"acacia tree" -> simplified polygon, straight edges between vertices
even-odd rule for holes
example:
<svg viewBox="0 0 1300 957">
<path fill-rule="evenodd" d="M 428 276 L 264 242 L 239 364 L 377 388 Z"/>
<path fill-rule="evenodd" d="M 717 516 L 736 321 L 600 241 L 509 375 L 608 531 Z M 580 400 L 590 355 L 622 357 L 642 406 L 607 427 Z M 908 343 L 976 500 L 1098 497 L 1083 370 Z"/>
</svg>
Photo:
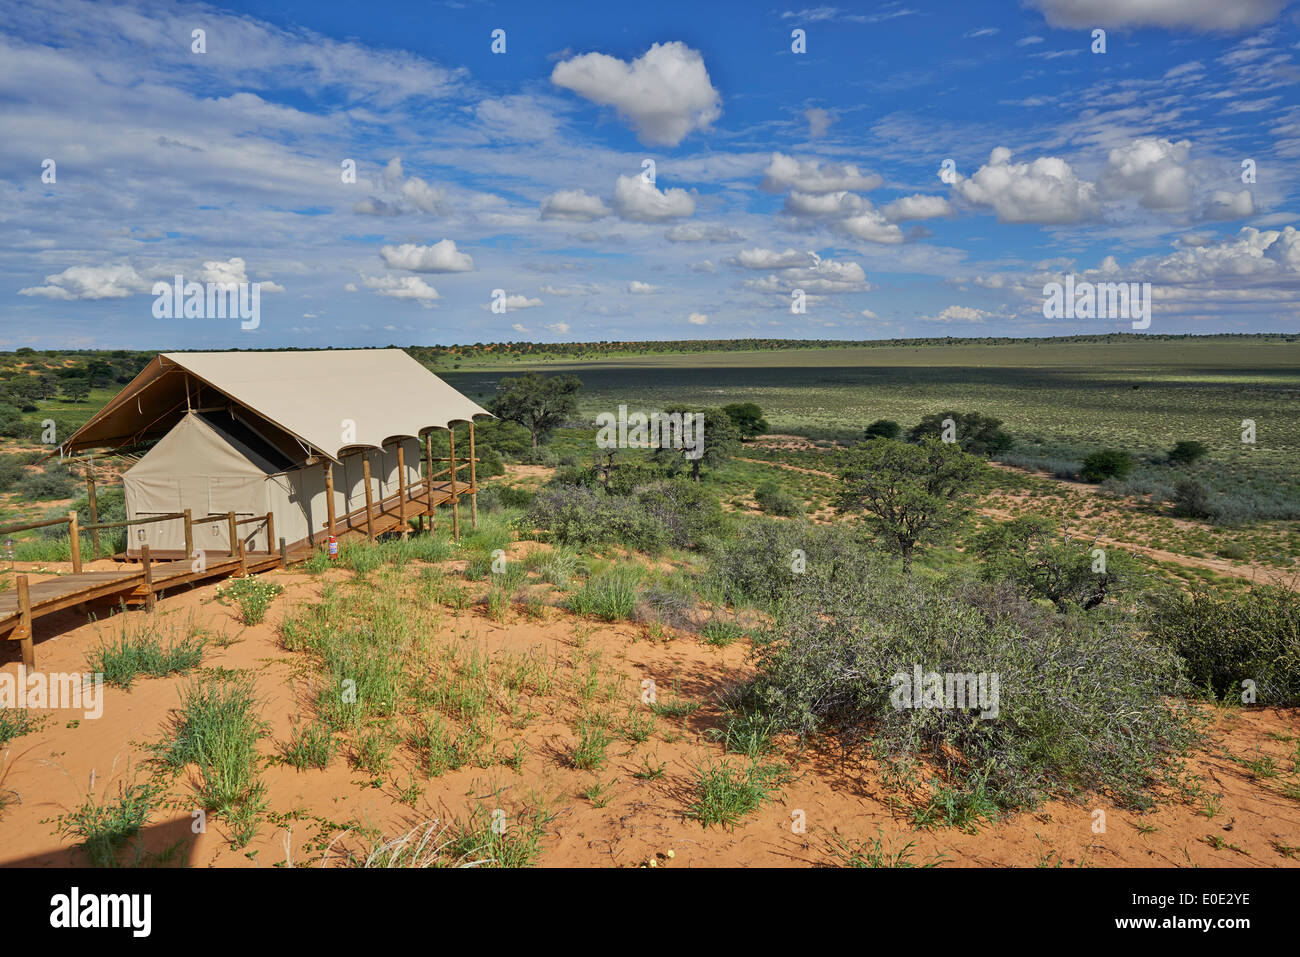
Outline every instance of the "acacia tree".
<svg viewBox="0 0 1300 957">
<path fill-rule="evenodd" d="M 1054 523 L 1047 517 L 1032 515 L 989 526 L 973 539 L 971 549 L 981 560 L 981 577 L 988 581 L 1012 581 L 1024 594 L 1049 600 L 1062 612 L 1072 605 L 1088 610 L 1098 606 L 1130 584 L 1137 576 L 1137 565 L 1122 549 L 1097 549 L 1097 539 L 1076 539 L 1065 533 L 1058 535 Z"/>
<path fill-rule="evenodd" d="M 582 382 L 572 374 L 544 377 L 532 371 L 514 378 L 503 378 L 498 385 L 498 394 L 488 409 L 500 418 L 523 425 L 530 433 L 533 448 L 552 431 L 576 411 L 576 394 Z"/>
<path fill-rule="evenodd" d="M 963 499 L 973 492 L 974 481 L 984 467 L 977 458 L 935 438 L 925 438 L 915 444 L 880 438 L 845 452 L 839 473 L 844 485 L 836 500 L 841 509 L 864 513 L 864 522 L 902 557 L 904 565 L 909 568 L 917 545 L 937 540 L 963 517 L 967 509 Z"/>
<path fill-rule="evenodd" d="M 740 435 L 730 417 L 720 409 L 691 410 L 685 407 L 676 407 L 666 410 L 669 414 L 675 413 L 692 414 L 702 417 L 703 433 L 701 442 L 697 424 L 692 433 L 694 441 L 677 443 L 656 449 L 652 457 L 658 462 L 667 462 L 675 467 L 689 466 L 693 481 L 700 482 L 702 466 L 716 467 L 731 458 L 740 447 Z"/>
<path fill-rule="evenodd" d="M 730 418 L 733 424 L 739 432 L 742 440 L 750 440 L 761 434 L 765 433 L 769 428 L 769 424 L 763 416 L 761 408 L 756 403 L 749 402 L 745 403 L 733 403 L 722 407 L 722 411 Z"/>
<path fill-rule="evenodd" d="M 950 410 L 924 417 L 921 422 L 910 430 L 909 437 L 911 441 L 916 442 L 927 436 L 944 437 L 945 422 L 951 420 L 956 444 L 964 451 L 977 455 L 987 457 L 1009 450 L 1014 446 L 1014 440 L 1001 429 L 1002 420 L 976 412 L 964 413 Z"/>
</svg>

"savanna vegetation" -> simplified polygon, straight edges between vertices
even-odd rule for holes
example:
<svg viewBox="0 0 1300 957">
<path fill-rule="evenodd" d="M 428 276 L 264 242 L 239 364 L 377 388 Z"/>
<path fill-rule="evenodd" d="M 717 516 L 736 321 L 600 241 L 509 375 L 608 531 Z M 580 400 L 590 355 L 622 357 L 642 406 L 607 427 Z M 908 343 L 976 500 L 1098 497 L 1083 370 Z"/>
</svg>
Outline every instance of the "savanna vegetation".
<svg viewBox="0 0 1300 957">
<path fill-rule="evenodd" d="M 1300 485 L 1286 460 L 1300 440 L 1287 414 L 1296 344 L 1279 337 L 1219 337 L 1215 342 L 1119 336 L 1038 342 L 839 345 L 781 351 L 753 344 L 702 358 L 685 346 L 641 351 L 659 363 L 629 369 L 594 362 L 573 373 L 560 360 L 628 355 L 616 348 L 546 353 L 559 375 L 464 373 L 450 380 L 501 416 L 475 430 L 482 480 L 478 527 L 453 542 L 444 522 L 433 535 L 345 545 L 337 563 L 319 555 L 301 569 L 317 577 L 315 598 L 274 616 L 279 591 L 241 578 L 214 598 L 244 627 L 269 621 L 307 688 L 291 733 L 269 740 L 260 698 L 245 677 L 201 669 L 212 636 L 192 629 L 124 631 L 96 651 L 98 665 L 118 685 L 179 673 L 188 681 L 149 780 L 68 815 L 61 825 L 99 862 L 117 860 L 167 784 L 188 768 L 194 793 L 239 848 L 273 820 L 262 780 L 267 751 L 301 775 L 339 766 L 410 803 L 460 768 L 509 778 L 542 761 L 584 781 L 572 798 L 603 808 L 634 762 L 641 783 L 665 778 L 661 749 L 697 727 L 713 749 L 672 800 L 701 829 L 744 827 L 820 754 L 865 763 L 914 828 L 980 829 L 1053 800 L 1102 800 L 1138 811 L 1199 796 L 1207 785 L 1186 770 L 1215 709 L 1300 705 L 1300 606 L 1293 583 L 1251 580 L 1259 568 L 1286 577 L 1300 556 L 1294 525 Z M 559 808 L 555 800 L 503 787 L 508 796 L 393 836 L 356 821 L 346 860 L 358 866 L 527 865 L 538 861 Z M 592 629 L 613 623 L 635 627 L 638 641 L 745 650 L 745 664 L 709 697 L 664 687 L 648 699 L 622 666 L 586 641 Z M 703 414 L 705 453 L 692 459 L 683 448 L 597 448 L 595 414 L 615 409 L 632 389 L 642 410 Z M 564 622 L 572 639 L 558 656 L 485 649 L 468 637 L 466 615 L 499 625 Z M 452 358 L 528 363 L 537 353 L 466 347 L 418 355 L 438 367 Z M 952 701 L 942 675 L 996 677 L 992 698 Z M 842 863 L 903 866 L 909 855 L 868 842 L 845 850 Z M 914 676 L 941 675 L 937 698 L 904 696 Z M 544 753 L 533 730 L 539 722 L 558 723 L 562 742 Z M 1300 800 L 1300 768 L 1287 769 L 1280 793 Z M 1242 449 L 1240 420 L 1256 421 L 1256 449 Z M 56 550 L 58 540 L 34 538 L 22 547 Z M 12 482 L 31 481 L 24 462 Z"/>
</svg>

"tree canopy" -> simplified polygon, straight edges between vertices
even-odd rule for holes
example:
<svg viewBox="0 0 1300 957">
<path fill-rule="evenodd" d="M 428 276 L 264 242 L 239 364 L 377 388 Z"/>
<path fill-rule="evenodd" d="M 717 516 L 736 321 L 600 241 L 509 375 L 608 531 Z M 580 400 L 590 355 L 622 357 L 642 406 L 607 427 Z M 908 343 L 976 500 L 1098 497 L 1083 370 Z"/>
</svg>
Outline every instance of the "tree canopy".
<svg viewBox="0 0 1300 957">
<path fill-rule="evenodd" d="M 949 432 L 956 445 L 970 454 L 988 457 L 1013 448 L 1014 440 L 1001 429 L 1002 420 L 976 412 L 965 413 L 950 410 L 924 417 L 919 424 L 910 430 L 909 439 L 916 442 L 928 436 L 945 438 L 945 431 Z M 951 419 L 951 429 L 947 423 Z"/>
<path fill-rule="evenodd" d="M 576 376 L 569 374 L 545 377 L 530 371 L 518 377 L 502 378 L 498 386 L 498 394 L 488 409 L 500 418 L 522 424 L 530 433 L 533 448 L 576 411 L 576 394 L 582 383 Z"/>
<path fill-rule="evenodd" d="M 914 444 L 881 438 L 845 452 L 840 471 L 844 486 L 838 497 L 839 508 L 865 513 L 865 523 L 903 558 L 904 564 L 909 566 L 917 545 L 938 540 L 966 514 L 961 500 L 974 490 L 975 481 L 984 467 L 977 458 L 937 438 L 927 437 Z"/>
</svg>

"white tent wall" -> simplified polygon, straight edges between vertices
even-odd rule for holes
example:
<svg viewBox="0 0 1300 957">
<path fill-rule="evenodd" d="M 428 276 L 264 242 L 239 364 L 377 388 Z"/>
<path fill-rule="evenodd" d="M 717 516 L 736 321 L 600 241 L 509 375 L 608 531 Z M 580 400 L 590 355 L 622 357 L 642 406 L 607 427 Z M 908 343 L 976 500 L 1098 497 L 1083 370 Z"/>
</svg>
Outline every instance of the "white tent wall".
<svg viewBox="0 0 1300 957">
<path fill-rule="evenodd" d="M 289 471 L 269 478 L 267 483 L 270 505 L 275 517 L 275 535 L 290 544 L 315 534 L 318 542 L 326 533 L 328 515 L 323 464 L 316 464 Z M 336 519 L 343 528 L 342 518 L 352 512 L 364 512 L 365 498 L 363 457 L 368 457 L 371 465 L 371 495 L 376 510 L 383 499 L 395 497 L 400 490 L 397 446 L 395 442 L 382 449 L 360 450 L 344 455 L 339 464 L 333 465 Z M 421 445 L 418 439 L 408 438 L 402 441 L 408 492 L 420 482 Z M 364 517 L 354 520 L 354 527 L 364 527 Z"/>
<path fill-rule="evenodd" d="M 196 414 L 188 414 L 124 476 L 127 515 L 130 520 L 191 510 L 194 548 L 218 557 L 230 554 L 229 519 L 224 518 L 202 523 L 198 519 L 235 512 L 237 520 L 273 515 L 275 542 L 269 541 L 265 521 L 246 522 L 237 526 L 237 535 L 250 553 L 277 550 L 280 537 L 292 545 L 314 535 L 319 542 L 325 534 L 328 519 L 324 465 L 319 463 L 268 475 L 268 464 L 254 460 Z M 353 520 L 352 528 L 364 528 L 364 459 L 370 461 L 372 501 L 375 507 L 400 493 L 398 445 L 396 441 L 381 449 L 353 450 L 334 465 L 335 513 L 340 528 L 346 527 L 344 517 L 351 513 L 363 513 Z M 144 544 L 158 557 L 182 557 L 185 553 L 184 520 L 177 519 L 129 527 L 127 554 L 137 557 Z M 408 493 L 421 482 L 422 445 L 418 438 L 401 439 Z"/>
<path fill-rule="evenodd" d="M 188 414 L 124 475 L 123 480 L 128 520 L 190 510 L 193 519 L 235 511 L 237 519 L 265 515 L 269 509 L 266 471 L 250 460 L 197 415 Z M 127 527 L 127 554 L 137 556 L 145 543 L 153 553 L 185 555 L 184 519 L 177 519 Z M 193 523 L 194 547 L 205 551 L 229 553 L 228 521 L 198 522 Z M 246 523 L 237 529 L 249 549 L 267 548 L 265 530 L 261 523 Z"/>
</svg>

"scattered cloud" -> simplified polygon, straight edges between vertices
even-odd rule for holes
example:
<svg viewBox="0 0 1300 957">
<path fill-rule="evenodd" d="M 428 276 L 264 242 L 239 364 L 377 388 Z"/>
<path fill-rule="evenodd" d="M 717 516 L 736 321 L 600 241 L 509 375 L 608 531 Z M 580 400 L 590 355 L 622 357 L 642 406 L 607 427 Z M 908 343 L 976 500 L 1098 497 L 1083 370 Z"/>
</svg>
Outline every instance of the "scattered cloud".
<svg viewBox="0 0 1300 957">
<path fill-rule="evenodd" d="M 1208 32 L 1217 31 L 1238 31 L 1260 26 L 1276 18 L 1288 0 L 1129 0 L 1024 0 L 1028 5 L 1039 10 L 1053 26 L 1075 28 L 1098 27 L 1158 27 Z"/>
<path fill-rule="evenodd" d="M 472 256 L 458 251 L 454 242 L 448 238 L 428 246 L 405 244 L 398 246 L 387 245 L 381 248 L 380 254 L 386 265 L 395 269 L 403 269 L 414 272 L 434 273 L 465 272 L 474 270 L 474 262 Z"/>
<path fill-rule="evenodd" d="M 682 188 L 671 188 L 661 191 L 640 174 L 619 176 L 615 185 L 613 207 L 618 216 L 627 221 L 648 223 L 661 222 L 693 215 L 696 201 Z"/>
<path fill-rule="evenodd" d="M 587 194 L 584 190 L 580 189 L 561 190 L 546 196 L 542 201 L 540 207 L 540 218 L 583 222 L 588 222 L 610 215 L 610 210 L 600 198 Z"/>
<path fill-rule="evenodd" d="M 630 63 L 605 54 L 589 53 L 558 62 L 552 72 L 551 81 L 600 105 L 613 107 L 646 145 L 676 146 L 691 132 L 706 129 L 721 116 L 721 96 L 712 84 L 700 53 L 681 42 L 654 43 L 647 52 Z"/>
</svg>

